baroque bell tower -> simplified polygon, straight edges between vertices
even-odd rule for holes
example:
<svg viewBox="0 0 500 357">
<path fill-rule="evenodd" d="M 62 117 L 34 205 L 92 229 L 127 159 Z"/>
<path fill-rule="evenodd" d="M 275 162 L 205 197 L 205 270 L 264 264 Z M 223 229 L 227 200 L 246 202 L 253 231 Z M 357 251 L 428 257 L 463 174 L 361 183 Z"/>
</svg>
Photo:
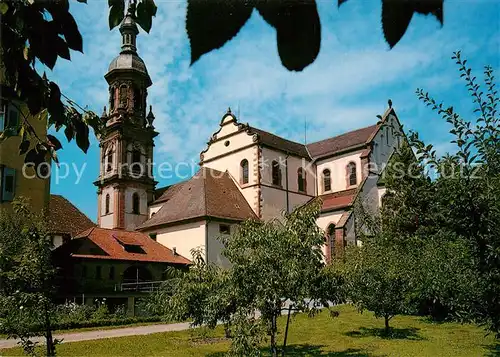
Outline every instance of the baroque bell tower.
<svg viewBox="0 0 500 357">
<path fill-rule="evenodd" d="M 152 199 L 155 186 L 152 170 L 154 137 L 158 135 L 153 126 L 154 117 L 151 106 L 147 115 L 147 89 L 152 83 L 145 64 L 137 53 L 136 38 L 139 33 L 135 15 L 135 3 L 131 1 L 126 14 L 119 28 L 122 37 L 120 54 L 111 62 L 105 78 L 109 86 L 109 112 L 105 107 L 101 118 L 105 123 L 105 129 L 99 138 L 100 154 L 100 174 L 95 184 L 98 189 L 98 227 L 133 230 L 148 218 L 148 204 Z"/>
</svg>

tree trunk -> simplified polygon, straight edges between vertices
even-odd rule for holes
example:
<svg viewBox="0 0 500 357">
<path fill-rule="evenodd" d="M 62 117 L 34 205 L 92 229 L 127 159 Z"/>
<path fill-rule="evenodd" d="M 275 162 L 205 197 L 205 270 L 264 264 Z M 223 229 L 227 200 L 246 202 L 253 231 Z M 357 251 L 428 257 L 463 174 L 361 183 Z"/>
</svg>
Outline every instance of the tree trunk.
<svg viewBox="0 0 500 357">
<path fill-rule="evenodd" d="M 387 315 L 386 314 L 384 318 L 385 320 L 385 334 L 388 335 L 390 331 L 390 328 L 389 323 L 390 317 Z"/>
<path fill-rule="evenodd" d="M 46 339 L 46 356 L 49 357 L 55 356 L 55 347 L 52 334 L 52 330 L 51 323 L 49 315 L 48 306 L 45 306 L 45 327 L 46 331 L 45 335 Z"/>
<path fill-rule="evenodd" d="M 285 351 L 287 342 L 287 338 L 289 326 L 290 316 L 292 307 L 291 303 L 289 306 L 287 320 L 285 332 L 283 347 L 282 352 L 282 356 L 284 357 L 285 355 Z"/>
<path fill-rule="evenodd" d="M 271 343 L 271 356 L 273 357 L 277 357 L 277 348 L 276 335 L 277 327 L 276 329 L 277 323 L 276 318 L 276 310 L 273 314 L 271 324 L 271 337 L 270 335 Z"/>
</svg>

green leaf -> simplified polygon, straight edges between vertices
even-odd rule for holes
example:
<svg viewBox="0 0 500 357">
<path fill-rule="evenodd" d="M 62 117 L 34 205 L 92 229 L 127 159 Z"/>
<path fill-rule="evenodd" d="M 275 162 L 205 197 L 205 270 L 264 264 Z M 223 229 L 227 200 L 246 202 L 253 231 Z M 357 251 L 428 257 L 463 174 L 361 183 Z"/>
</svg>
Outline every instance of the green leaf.
<svg viewBox="0 0 500 357">
<path fill-rule="evenodd" d="M 188 5 L 186 17 L 186 29 L 190 41 L 191 51 L 191 64 L 195 63 L 201 56 L 213 50 L 221 47 L 228 41 L 235 36 L 250 17 L 255 3 L 253 0 L 232 1 L 219 0 L 215 1 L 205 0 L 188 0 Z"/>
<path fill-rule="evenodd" d="M 413 15 L 414 11 L 412 4 L 408 1 L 382 0 L 382 25 L 385 39 L 391 48 L 395 46 L 403 36 L 407 29 Z"/>
<path fill-rule="evenodd" d="M 110 30 L 119 25 L 122 21 L 124 17 L 124 15 L 125 5 L 124 0 L 108 0 L 108 4 L 110 8 L 109 19 L 109 24 Z"/>
<path fill-rule="evenodd" d="M 137 9 L 137 22 L 144 31 L 149 32 L 152 26 L 152 17 L 156 15 L 157 8 L 153 0 L 144 0 L 138 4 Z"/>
<path fill-rule="evenodd" d="M 60 57 L 69 60 L 71 59 L 69 50 L 68 45 L 61 37 L 57 37 L 55 42 L 54 45 L 56 51 L 59 56 Z"/>
<path fill-rule="evenodd" d="M 90 144 L 89 139 L 89 130 L 87 125 L 80 120 L 81 121 L 76 121 L 75 125 L 76 133 L 76 142 L 79 148 L 86 154 Z"/>
<path fill-rule="evenodd" d="M 69 143 L 73 139 L 74 135 L 74 133 L 73 126 L 71 124 L 67 124 L 65 128 L 64 133 Z"/>
<path fill-rule="evenodd" d="M 57 151 L 58 150 L 62 148 L 62 145 L 58 139 L 54 136 L 49 134 L 48 136 L 47 134 L 47 138 L 49 142 L 49 144 L 53 149 Z"/>
<path fill-rule="evenodd" d="M 30 141 L 28 140 L 26 140 L 22 142 L 21 143 L 19 146 L 19 155 L 24 155 L 28 150 L 30 146 Z"/>
<path fill-rule="evenodd" d="M 29 150 L 25 157 L 25 161 L 24 159 L 25 164 L 29 164 L 34 165 L 34 164 L 37 160 L 38 156 L 38 152 L 34 148 L 30 150 Z"/>
<path fill-rule="evenodd" d="M 0 2 L 0 13 L 1 15 L 5 15 L 7 12 L 9 8 L 8 4 L 5 2 Z"/>
<path fill-rule="evenodd" d="M 321 30 L 320 21 L 315 1 L 283 2 L 271 0 L 263 1 L 257 3 L 256 8 L 265 20 L 276 29 L 279 55 L 282 63 L 288 70 L 295 71 L 301 71 L 315 60 L 319 53 L 321 41 Z"/>
<path fill-rule="evenodd" d="M 71 14 L 67 13 L 64 17 L 60 19 L 61 24 L 62 28 L 62 33 L 67 43 L 68 47 L 76 51 L 83 52 L 83 40 L 81 34 L 75 21 Z"/>
</svg>

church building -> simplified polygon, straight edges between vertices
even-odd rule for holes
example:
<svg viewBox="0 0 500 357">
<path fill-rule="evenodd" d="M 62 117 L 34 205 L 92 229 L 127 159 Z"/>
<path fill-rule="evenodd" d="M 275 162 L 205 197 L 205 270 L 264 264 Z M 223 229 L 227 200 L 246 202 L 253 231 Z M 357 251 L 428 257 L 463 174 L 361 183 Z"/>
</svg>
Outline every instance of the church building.
<svg viewBox="0 0 500 357">
<path fill-rule="evenodd" d="M 284 211 L 288 212 L 318 196 L 323 200 L 322 212 L 316 223 L 325 231 L 324 255 L 327 262 L 346 244 L 360 244 L 355 234 L 352 208 L 355 201 L 360 199 L 374 209 L 379 207 L 384 188 L 378 184 L 379 173 L 403 138 L 401 126 L 391 103 L 385 113 L 372 125 L 320 141 L 306 144 L 291 141 L 239 121 L 229 108 L 221 118 L 200 157 L 200 169 L 191 179 L 163 188 L 158 188 L 152 173 L 154 139 L 159 133 L 155 131 L 153 110 L 147 103 L 147 92 L 152 83 L 145 64 L 137 53 L 136 40 L 138 32 L 133 9 L 125 17 L 120 27 L 122 38 L 121 52 L 111 63 L 105 77 L 109 87 L 109 106 L 104 108 L 102 119 L 106 124 L 105 132 L 98 138 L 100 143 L 100 173 L 97 180 L 98 228 L 114 233 L 109 235 L 123 237 L 128 232 L 145 236 L 170 250 L 174 255 L 192 259 L 191 250 L 198 248 L 203 250 L 207 261 L 222 265 L 228 264 L 221 255 L 221 245 L 217 239 L 220 235 L 231 234 L 240 222 L 247 219 L 267 220 L 280 217 Z"/>
</svg>

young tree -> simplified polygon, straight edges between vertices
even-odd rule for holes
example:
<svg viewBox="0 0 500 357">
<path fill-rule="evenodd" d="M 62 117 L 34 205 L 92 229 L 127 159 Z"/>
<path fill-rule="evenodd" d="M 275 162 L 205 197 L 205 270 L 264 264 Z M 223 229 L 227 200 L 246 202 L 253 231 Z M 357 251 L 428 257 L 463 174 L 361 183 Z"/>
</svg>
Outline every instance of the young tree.
<svg viewBox="0 0 500 357">
<path fill-rule="evenodd" d="M 345 272 L 346 288 L 349 299 L 357 306 L 360 311 L 368 310 L 373 312 L 377 318 L 384 318 L 385 333 L 390 335 L 390 320 L 397 315 L 408 313 L 410 308 L 409 300 L 410 282 L 408 269 L 410 265 L 404 260 L 400 251 L 387 245 L 365 240 L 362 247 L 351 247 L 347 250 Z"/>
<path fill-rule="evenodd" d="M 35 344 L 30 339 L 36 336 L 44 336 L 46 343 L 46 356 L 55 356 L 55 347 L 58 341 L 53 339 L 52 332 L 52 325 L 54 310 L 53 300 L 55 271 L 51 261 L 51 240 L 44 227 L 43 218 L 34 215 L 26 204 L 21 201 L 14 203 L 14 212 L 0 211 L 0 317 L 3 329 L 11 338 L 20 338 L 22 346 L 26 353 L 34 355 Z"/>
<path fill-rule="evenodd" d="M 446 236 L 459 239 L 465 243 L 465 248 L 471 253 L 466 255 L 464 266 L 473 266 L 480 289 L 480 297 L 469 301 L 468 311 L 469 319 L 483 322 L 500 336 L 500 259 L 500 119 L 498 115 L 498 105 L 500 101 L 491 66 L 486 66 L 484 70 L 484 86 L 480 85 L 460 53 L 456 52 L 452 57 L 459 67 L 460 77 L 465 79 L 467 89 L 475 107 L 474 112 L 476 118 L 471 120 L 465 119 L 456 112 L 453 107 L 446 107 L 432 98 L 428 93 L 420 89 L 416 90 L 418 97 L 452 126 L 450 132 L 454 137 L 452 143 L 456 144 L 458 150 L 455 154 L 444 157 L 437 157 L 431 146 L 427 146 L 415 135 L 411 136 L 413 144 L 421 158 L 437 168 L 438 174 L 435 184 L 436 188 L 436 200 L 440 208 L 440 218 L 439 233 L 441 237 Z"/>
<path fill-rule="evenodd" d="M 282 221 L 274 220 L 269 222 L 251 221 L 243 222 L 231 236 L 220 238 L 224 246 L 223 253 L 231 264 L 230 268 L 223 270 L 197 260 L 184 279 L 175 288 L 171 297 L 165 301 L 165 312 L 177 319 L 192 318 L 196 325 L 205 324 L 214 328 L 218 320 L 224 322 L 232 337 L 231 354 L 241 356 L 255 355 L 263 338 L 267 335 L 270 339 L 270 349 L 273 356 L 278 355 L 277 326 L 277 319 L 286 308 L 285 303 L 291 304 L 292 311 L 306 311 L 313 314 L 319 306 L 328 306 L 328 297 L 336 296 L 336 284 L 321 281 L 329 276 L 324 272 L 321 248 L 324 242 L 323 234 L 314 221 L 319 214 L 321 205 L 317 199 L 285 215 Z"/>
</svg>

